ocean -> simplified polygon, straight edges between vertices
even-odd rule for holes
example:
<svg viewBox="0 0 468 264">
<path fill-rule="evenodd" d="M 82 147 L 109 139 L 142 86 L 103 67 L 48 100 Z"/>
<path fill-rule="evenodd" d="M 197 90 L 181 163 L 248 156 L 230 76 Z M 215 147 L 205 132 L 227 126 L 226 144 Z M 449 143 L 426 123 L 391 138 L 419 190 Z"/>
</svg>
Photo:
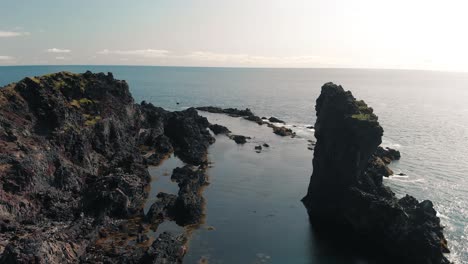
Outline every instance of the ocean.
<svg viewBox="0 0 468 264">
<path fill-rule="evenodd" d="M 241 119 L 214 114 L 203 113 L 211 122 L 225 125 L 236 133 L 253 137 L 250 143 L 240 146 L 223 136 L 216 136 L 217 141 L 210 149 L 211 167 L 208 171 L 211 183 L 204 191 L 207 215 L 204 224 L 193 230 L 186 262 L 193 263 L 206 260 L 213 263 L 364 263 L 362 259 L 349 257 L 324 245 L 314 235 L 300 199 L 305 195 L 312 170 L 312 151 L 307 148 L 308 140 L 313 139 L 313 130 L 306 128 L 315 122 L 315 101 L 323 84 L 331 81 L 351 90 L 356 98 L 365 100 L 375 111 L 384 130 L 383 145 L 399 149 L 403 157 L 390 165 L 394 172 L 407 174 L 383 180 L 400 196 L 410 194 L 420 200 L 428 199 L 433 201 L 441 219 L 451 251 L 448 258 L 457 263 L 468 263 L 468 73 L 392 70 L 338 69 L 276 69 L 109 66 L 0 66 L 0 87 L 28 76 L 35 76 L 64 70 L 74 72 L 112 72 L 115 78 L 127 80 L 136 102 L 146 101 L 170 110 L 180 110 L 193 106 L 248 107 L 259 116 L 274 116 L 286 121 L 288 126 L 297 132 L 298 138 L 281 138 L 273 134 L 270 129 Z M 176 157 L 172 157 L 159 167 L 150 169 L 153 178 L 150 202 L 158 191 L 177 192 L 168 176 L 174 167 L 182 164 Z M 256 153 L 253 146 L 267 142 L 271 147 Z M 178 228 L 168 223 L 167 230 Z"/>
</svg>

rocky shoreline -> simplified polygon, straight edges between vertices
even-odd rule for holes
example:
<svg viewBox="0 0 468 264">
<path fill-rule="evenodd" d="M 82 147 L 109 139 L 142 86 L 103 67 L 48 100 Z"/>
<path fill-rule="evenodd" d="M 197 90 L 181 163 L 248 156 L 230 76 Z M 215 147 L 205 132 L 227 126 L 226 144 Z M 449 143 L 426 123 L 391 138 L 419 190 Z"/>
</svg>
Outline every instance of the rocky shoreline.
<svg viewBox="0 0 468 264">
<path fill-rule="evenodd" d="M 349 91 L 345 92 L 342 87 L 328 82 L 322 88 L 321 94 L 316 103 L 317 120 L 315 126 L 316 145 L 314 150 L 313 167 L 314 168 L 307 194 L 302 200 L 308 211 L 313 228 L 316 232 L 335 240 L 345 240 L 348 248 L 352 248 L 355 253 L 376 258 L 379 263 L 418 263 L 425 264 L 450 263 L 443 254 L 449 252 L 441 224 L 431 201 L 427 200 L 420 202 L 410 195 L 398 199 L 390 189 L 382 183 L 382 178 L 393 174 L 386 165 L 395 159 L 400 159 L 400 153 L 390 149 L 380 148 L 383 131 L 373 110 L 362 101 L 357 101 Z"/>
<path fill-rule="evenodd" d="M 260 125 L 266 125 L 272 129 L 274 133 L 280 136 L 287 137 L 295 137 L 296 133 L 290 129 L 283 126 L 278 126 L 273 123 L 283 124 L 287 124 L 285 122 L 275 117 L 270 117 L 268 120 L 265 116 L 261 118 L 253 113 L 249 108 L 242 110 L 235 108 L 226 108 L 224 109 L 219 107 L 209 106 L 205 106 L 203 107 L 196 107 L 197 110 L 213 113 L 220 114 L 224 114 L 228 115 L 232 117 L 240 117 L 246 120 L 254 122 Z M 268 122 L 264 120 L 270 121 Z"/>
<path fill-rule="evenodd" d="M 0 144 L 2 151 L 0 155 L 0 242 L 0 263 L 96 263 L 100 262 L 125 263 L 180 263 L 185 253 L 184 248 L 187 238 L 163 233 L 154 242 L 146 235 L 149 224 L 143 212 L 143 206 L 147 196 L 150 179 L 147 165 L 157 165 L 173 152 L 189 166 L 200 168 L 192 173 L 186 167 L 176 169 L 173 176 L 179 184 L 180 190 L 175 199 L 174 208 L 176 219 L 182 225 L 198 223 L 203 215 L 200 188 L 206 184 L 204 180 L 208 146 L 215 141 L 207 129 L 210 124 L 192 108 L 178 112 L 169 112 L 147 103 L 135 104 L 125 81 L 116 80 L 109 74 L 87 72 L 83 74 L 62 72 L 39 77 L 27 78 L 0 89 Z M 195 173 L 201 179 L 193 179 Z"/>
<path fill-rule="evenodd" d="M 0 89 L 0 259 L 1 263 L 182 263 L 187 248 L 188 234 L 161 233 L 157 238 L 150 234 L 165 221 L 173 221 L 183 227 L 197 226 L 203 221 L 205 200 L 201 192 L 210 183 L 206 173 L 208 166 L 208 147 L 216 141 L 209 131 L 216 135 L 224 134 L 238 144 L 246 144 L 251 137 L 233 134 L 227 127 L 207 122 L 196 110 L 228 115 L 270 127 L 276 135 L 295 138 L 295 132 L 285 126 L 285 121 L 275 117 L 259 117 L 249 109 L 223 108 L 208 106 L 172 112 L 145 102 L 138 104 L 134 102 L 126 82 L 114 79 L 113 74 L 93 73 L 89 72 L 82 74 L 63 72 L 24 79 Z M 379 147 L 383 131 L 371 109 L 362 101 L 357 101 L 340 87 L 332 84 L 325 84 L 317 101 L 316 145 L 311 141 L 308 148 L 314 151 L 314 170 L 307 195 L 303 200 L 314 228 L 327 235 L 340 238 L 344 234 L 364 247 L 380 248 L 376 254 L 384 254 L 399 263 L 449 263 L 442 253 L 448 252 L 441 226 L 430 201 L 419 202 L 409 195 L 398 200 L 391 190 L 382 184 L 382 178 L 393 174 L 387 165 L 401 156 L 397 150 Z M 185 165 L 174 169 L 170 178 L 180 187 L 177 194 L 159 193 L 156 200 L 145 215 L 143 208 L 149 194 L 150 177 L 147 166 L 157 166 L 174 153 Z M 266 143 L 253 147 L 257 153 L 270 146 Z"/>
</svg>

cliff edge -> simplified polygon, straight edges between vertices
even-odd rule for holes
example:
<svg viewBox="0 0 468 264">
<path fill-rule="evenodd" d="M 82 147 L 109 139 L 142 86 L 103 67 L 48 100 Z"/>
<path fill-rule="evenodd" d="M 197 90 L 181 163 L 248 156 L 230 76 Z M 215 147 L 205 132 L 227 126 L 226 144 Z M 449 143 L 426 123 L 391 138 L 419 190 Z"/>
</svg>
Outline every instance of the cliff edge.
<svg viewBox="0 0 468 264">
<path fill-rule="evenodd" d="M 168 155 L 175 153 L 187 164 L 202 165 L 207 163 L 207 149 L 214 141 L 208 130 L 209 122 L 192 108 L 178 112 L 170 112 L 147 103 L 135 104 L 126 81 L 116 79 L 110 74 L 88 72 L 81 74 L 63 72 L 35 77 L 29 77 L 0 89 L 0 263 L 181 263 L 184 253 L 181 248 L 186 241 L 185 237 L 163 233 L 152 246 L 151 239 L 146 234 L 148 230 L 143 209 L 149 190 L 150 176 L 147 168 L 148 164 L 158 165 Z M 193 223 L 201 218 L 203 200 L 194 194 L 196 189 L 183 192 L 185 200 L 192 210 L 183 214 L 180 221 Z"/>
<path fill-rule="evenodd" d="M 379 157 L 386 150 L 378 147 L 381 143 L 383 131 L 373 110 L 363 101 L 357 101 L 349 91 L 344 91 L 342 87 L 331 83 L 326 83 L 322 88 L 321 93 L 316 102 L 316 113 L 315 136 L 317 140 L 313 160 L 313 172 L 307 194 L 302 200 L 307 210 L 314 229 L 332 237 L 350 237 L 354 245 L 370 255 L 376 256 L 390 263 L 419 263 L 423 264 L 450 263 L 442 253 L 449 253 L 442 226 L 431 201 L 426 200 L 421 202 L 408 195 L 400 199 L 387 187 L 383 185 L 382 178 L 391 172 L 381 160 L 388 161 L 388 157 Z"/>
</svg>

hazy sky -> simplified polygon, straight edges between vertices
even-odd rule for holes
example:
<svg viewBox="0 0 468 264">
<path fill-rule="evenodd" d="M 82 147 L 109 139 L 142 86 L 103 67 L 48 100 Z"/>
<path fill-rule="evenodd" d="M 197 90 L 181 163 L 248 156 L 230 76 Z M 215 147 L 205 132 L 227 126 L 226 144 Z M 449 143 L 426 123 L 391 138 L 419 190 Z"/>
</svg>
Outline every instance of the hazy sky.
<svg viewBox="0 0 468 264">
<path fill-rule="evenodd" d="M 0 0 L 0 65 L 63 64 L 183 65 L 192 66 L 279 67 L 348 67 L 371 68 L 399 68 L 468 71 L 468 1 L 464 0 L 319 0 L 112 0 L 39 0 Z"/>
</svg>

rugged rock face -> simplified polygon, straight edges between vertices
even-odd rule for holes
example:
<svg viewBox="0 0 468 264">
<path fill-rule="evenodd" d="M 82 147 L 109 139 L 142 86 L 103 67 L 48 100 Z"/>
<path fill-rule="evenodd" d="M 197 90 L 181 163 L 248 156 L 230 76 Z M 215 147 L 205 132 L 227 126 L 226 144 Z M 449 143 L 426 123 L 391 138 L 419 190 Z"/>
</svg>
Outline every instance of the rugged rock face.
<svg viewBox="0 0 468 264">
<path fill-rule="evenodd" d="M 125 81 L 115 80 L 111 74 L 93 73 L 76 74 L 63 72 L 39 77 L 27 78 L 0 89 L 0 242 L 0 263 L 73 263 L 90 259 L 102 259 L 117 263 L 129 262 L 129 258 L 124 256 L 132 247 L 135 253 L 130 258 L 136 263 L 148 247 L 131 245 L 132 237 L 125 229 L 114 228 L 118 223 L 138 226 L 143 212 L 142 207 L 148 193 L 149 175 L 145 164 L 157 164 L 173 151 L 185 162 L 196 165 L 205 163 L 208 145 L 214 142 L 208 131 L 208 121 L 192 109 L 179 112 L 169 112 L 146 103 L 135 104 Z M 128 243 L 113 244 L 109 248 L 99 247 L 96 241 L 105 233 L 128 237 Z"/>
<path fill-rule="evenodd" d="M 419 202 L 409 195 L 398 200 L 389 188 L 382 185 L 382 177 L 389 173 L 382 158 L 390 156 L 394 159 L 399 158 L 396 152 L 379 148 L 383 131 L 373 110 L 362 101 L 357 101 L 349 91 L 345 92 L 341 86 L 328 83 L 322 87 L 322 92 L 316 103 L 317 120 L 315 126 L 315 134 L 317 141 L 314 152 L 313 170 L 307 195 L 302 199 L 315 229 L 330 236 L 351 237 L 351 244 L 370 255 L 379 256 L 394 263 L 449 263 L 442 253 L 448 252 L 440 221 L 430 201 Z"/>
<path fill-rule="evenodd" d="M 185 243 L 186 245 L 187 239 L 185 236 L 174 236 L 169 233 L 164 232 L 156 239 L 145 254 L 141 261 L 141 264 L 177 264 L 182 263 L 183 258 L 186 252 Z"/>
<path fill-rule="evenodd" d="M 178 183 L 179 191 L 177 195 L 162 193 L 157 194 L 157 200 L 150 208 L 146 216 L 147 222 L 148 220 L 151 225 L 156 226 L 166 220 L 172 220 L 181 226 L 193 225 L 201 223 L 203 215 L 204 198 L 200 194 L 203 187 L 208 185 L 207 177 L 205 173 L 205 167 L 199 167 L 199 168 L 189 165 L 185 165 L 187 166 L 175 168 L 171 177 L 172 180 Z"/>
</svg>

